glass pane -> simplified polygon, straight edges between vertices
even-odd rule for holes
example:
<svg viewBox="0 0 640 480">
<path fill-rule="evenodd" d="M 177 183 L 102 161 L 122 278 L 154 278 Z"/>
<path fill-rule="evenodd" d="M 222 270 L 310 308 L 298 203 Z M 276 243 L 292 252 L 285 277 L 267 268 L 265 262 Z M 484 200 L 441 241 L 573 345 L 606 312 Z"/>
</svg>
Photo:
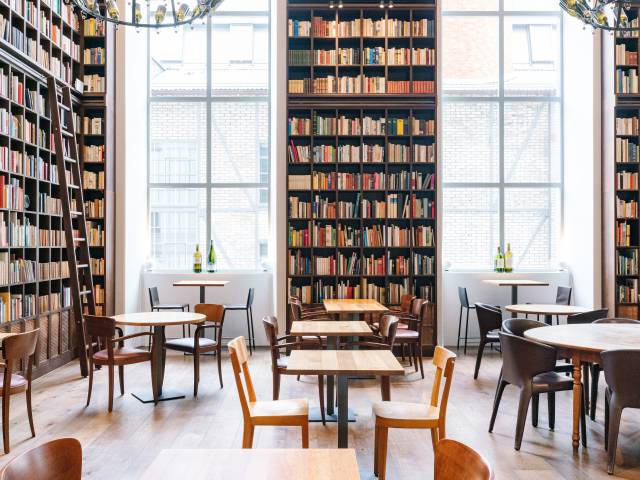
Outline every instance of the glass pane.
<svg viewBox="0 0 640 480">
<path fill-rule="evenodd" d="M 443 86 L 445 95 L 468 96 L 498 96 L 499 68 L 499 30 L 497 17 L 450 17 L 446 16 L 442 18 L 443 24 L 443 51 L 442 58 L 447 59 L 443 63 Z"/>
<path fill-rule="evenodd" d="M 202 102 L 151 102 L 150 107 L 150 183 L 177 183 L 206 182 L 206 142 L 206 104 Z"/>
<path fill-rule="evenodd" d="M 510 244 L 514 257 L 514 269 L 533 269 L 552 268 L 557 265 L 557 251 L 560 239 L 561 215 L 560 188 L 506 188 L 505 193 L 505 242 Z"/>
<path fill-rule="evenodd" d="M 499 9 L 498 0 L 443 0 L 441 4 L 443 11 L 496 11 Z"/>
<path fill-rule="evenodd" d="M 556 0 L 504 0 L 504 6 L 505 10 L 534 11 L 543 11 L 556 12 L 560 10 L 558 1 Z"/>
<path fill-rule="evenodd" d="M 443 112 L 442 133 L 444 182 L 499 182 L 499 108 L 497 103 L 491 102 L 450 102 L 443 102 Z"/>
<path fill-rule="evenodd" d="M 251 188 L 216 188 L 211 191 L 212 212 L 211 219 L 212 236 L 217 257 L 218 268 L 223 270 L 234 269 L 254 270 L 261 269 L 267 258 L 268 232 L 268 196 L 265 189 Z"/>
<path fill-rule="evenodd" d="M 444 246 L 443 257 L 445 264 L 450 263 L 452 268 L 492 269 L 494 252 L 499 243 L 499 197 L 497 188 L 446 188 L 444 192 L 443 235 Z"/>
<path fill-rule="evenodd" d="M 193 188 L 151 188 L 150 190 L 150 223 L 151 253 L 155 269 L 191 269 L 193 265 L 193 253 L 198 242 L 202 252 L 206 241 L 206 190 Z"/>
<path fill-rule="evenodd" d="M 506 102 L 504 108 L 504 136 L 505 148 L 504 152 L 505 166 L 504 178 L 506 182 L 559 182 L 561 171 L 561 133 L 560 104 L 555 102 Z"/>
<path fill-rule="evenodd" d="M 224 0 L 216 10 L 216 11 L 221 13 L 242 11 L 245 12 L 252 12 L 261 11 L 265 12 L 269 10 L 269 0 Z"/>
<path fill-rule="evenodd" d="M 505 22 L 504 83 L 505 95 L 520 96 L 560 96 L 560 29 L 558 16 L 520 17 L 505 16 Z"/>
<path fill-rule="evenodd" d="M 212 183 L 253 183 L 268 182 L 269 164 L 268 121 L 268 103 L 264 101 L 216 102 L 212 104 L 211 136 L 212 140 Z"/>
<path fill-rule="evenodd" d="M 159 29 L 150 33 L 150 96 L 205 96 L 207 81 L 206 74 L 206 24 L 194 23 L 193 28 L 189 26 L 181 27 L 176 31 L 172 28 Z"/>
</svg>

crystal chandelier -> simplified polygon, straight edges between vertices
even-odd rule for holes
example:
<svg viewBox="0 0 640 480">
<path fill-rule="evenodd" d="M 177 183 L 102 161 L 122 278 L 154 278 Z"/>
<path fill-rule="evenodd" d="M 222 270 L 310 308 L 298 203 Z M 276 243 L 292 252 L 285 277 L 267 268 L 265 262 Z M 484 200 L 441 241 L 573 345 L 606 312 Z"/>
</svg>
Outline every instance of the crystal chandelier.
<svg viewBox="0 0 640 480">
<path fill-rule="evenodd" d="M 63 0 L 68 4 L 78 8 L 84 18 L 93 18 L 118 25 L 151 28 L 163 28 L 176 27 L 190 24 L 199 19 L 203 19 L 220 5 L 223 0 L 191 0 L 192 4 L 184 3 L 175 4 L 175 0 L 170 0 L 170 4 L 164 0 L 129 0 L 122 12 L 115 0 Z"/>
<path fill-rule="evenodd" d="M 613 0 L 560 0 L 560 5 L 563 10 L 595 29 L 600 29 L 615 32 L 638 32 L 640 28 L 636 17 L 633 21 L 629 20 L 628 14 L 631 7 L 631 2 L 627 1 Z"/>
</svg>

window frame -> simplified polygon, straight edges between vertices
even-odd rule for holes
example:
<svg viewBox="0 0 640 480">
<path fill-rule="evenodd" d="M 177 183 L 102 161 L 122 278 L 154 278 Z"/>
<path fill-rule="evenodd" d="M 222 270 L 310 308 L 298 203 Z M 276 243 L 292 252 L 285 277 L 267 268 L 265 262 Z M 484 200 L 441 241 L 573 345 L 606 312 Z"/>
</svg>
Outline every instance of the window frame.
<svg viewBox="0 0 640 480">
<path fill-rule="evenodd" d="M 535 189 L 546 189 L 550 192 L 558 188 L 560 200 L 560 228 L 559 237 L 561 238 L 564 225 L 564 62 L 564 17 L 561 10 L 505 10 L 505 0 L 498 0 L 498 10 L 447 10 L 445 5 L 442 9 L 441 17 L 468 18 L 479 17 L 497 18 L 499 27 L 498 38 L 498 96 L 464 95 L 448 95 L 443 84 L 441 103 L 464 102 L 470 103 L 489 102 L 498 105 L 498 128 L 499 134 L 498 169 L 499 179 L 495 182 L 442 182 L 443 193 L 447 188 L 493 188 L 498 190 L 499 245 L 504 249 L 506 245 L 505 230 L 505 190 L 512 188 Z M 505 107 L 506 103 L 540 103 L 557 104 L 559 111 L 560 138 L 559 143 L 559 182 L 505 182 Z M 505 95 L 505 18 L 514 19 L 519 17 L 552 18 L 558 22 L 559 32 L 559 96 L 513 96 Z M 546 269 L 526 269 L 531 271 L 552 269 L 552 259 L 548 257 Z M 456 266 L 453 258 L 444 260 L 451 262 L 455 270 Z M 458 265 L 458 269 L 470 269 L 464 265 Z"/>
</svg>

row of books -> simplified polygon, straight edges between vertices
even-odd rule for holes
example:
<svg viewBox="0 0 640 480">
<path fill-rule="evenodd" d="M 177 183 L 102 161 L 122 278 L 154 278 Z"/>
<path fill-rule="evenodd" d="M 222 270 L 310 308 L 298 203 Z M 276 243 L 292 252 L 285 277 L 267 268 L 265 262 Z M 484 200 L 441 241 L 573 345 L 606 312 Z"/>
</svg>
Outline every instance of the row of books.
<svg viewBox="0 0 640 480">
<path fill-rule="evenodd" d="M 54 261 L 50 262 L 39 262 L 39 280 L 54 280 L 62 278 L 69 278 L 69 266 L 67 261 Z"/>
<path fill-rule="evenodd" d="M 632 172 L 622 171 L 616 173 L 616 188 L 619 190 L 634 190 L 638 189 L 638 172 Z"/>
<path fill-rule="evenodd" d="M 402 171 L 394 173 L 375 172 L 371 173 L 331 172 L 314 172 L 310 175 L 305 174 L 299 175 L 289 175 L 289 189 L 294 190 L 357 190 L 361 189 L 368 190 L 433 190 L 435 186 L 435 175 L 430 173 Z"/>
<path fill-rule="evenodd" d="M 78 129 L 78 131 L 82 131 L 86 135 L 101 135 L 103 132 L 102 128 L 103 124 L 103 117 L 83 117 L 82 122 L 82 130 Z"/>
<path fill-rule="evenodd" d="M 625 252 L 618 251 L 616 261 L 616 274 L 624 276 L 633 275 L 638 275 L 638 254 L 636 250 L 623 251 Z"/>
<path fill-rule="evenodd" d="M 385 77 L 369 77 L 365 75 L 358 75 L 354 77 L 348 76 L 343 76 L 337 77 L 330 75 L 326 77 L 297 79 L 288 79 L 288 93 L 293 94 L 381 94 L 385 93 L 398 94 L 423 93 L 435 93 L 435 82 L 431 80 L 386 80 Z"/>
<path fill-rule="evenodd" d="M 325 50 L 318 49 L 314 50 L 289 50 L 288 55 L 289 64 L 296 66 L 318 65 L 323 66 L 350 65 L 402 65 L 431 66 L 435 65 L 435 50 L 427 48 L 405 48 L 365 47 L 362 51 L 358 48 L 344 48 Z"/>
<path fill-rule="evenodd" d="M 638 279 L 624 279 L 622 282 L 618 279 L 617 292 L 617 297 L 618 303 L 634 303 L 638 302 Z"/>
<path fill-rule="evenodd" d="M 310 20 L 288 19 L 288 36 L 293 37 L 307 37 L 312 36 L 321 38 L 346 37 L 358 37 L 362 36 L 369 37 L 408 37 L 412 36 L 425 37 L 435 37 L 435 21 L 427 18 L 412 20 L 404 20 L 393 18 L 386 19 L 382 18 L 378 19 L 366 18 L 340 21 L 336 20 L 326 20 L 321 17 L 315 16 Z"/>
<path fill-rule="evenodd" d="M 408 248 L 412 246 L 417 247 L 434 247 L 433 227 L 427 226 L 402 227 L 397 225 L 381 225 L 367 226 L 363 228 L 340 224 L 336 226 L 329 224 L 317 224 L 314 221 L 313 225 L 309 224 L 304 228 L 289 225 L 288 244 L 291 247 L 361 247 L 399 247 Z"/>
<path fill-rule="evenodd" d="M 638 51 L 629 51 L 625 48 L 628 46 L 623 43 L 615 45 L 615 59 L 616 65 L 638 65 Z"/>
<path fill-rule="evenodd" d="M 105 149 L 104 145 L 83 145 L 82 150 L 82 158 L 85 163 L 104 163 L 104 157 Z"/>
<path fill-rule="evenodd" d="M 106 55 L 104 47 L 96 47 L 92 48 L 85 48 L 83 56 L 83 60 L 85 64 L 94 65 L 104 65 L 106 61 Z"/>
<path fill-rule="evenodd" d="M 625 200 L 620 198 L 616 198 L 616 218 L 623 218 L 632 219 L 638 218 L 638 202 L 635 200 Z"/>
<path fill-rule="evenodd" d="M 101 223 L 93 221 L 88 221 L 86 222 L 88 241 L 89 245 L 92 246 L 102 247 L 105 243 L 105 234 L 103 225 Z"/>
<path fill-rule="evenodd" d="M 633 245 L 631 239 L 632 225 L 625 221 L 620 222 L 616 222 L 616 245 L 620 247 L 629 247 Z"/>
<path fill-rule="evenodd" d="M 638 144 L 631 142 L 625 138 L 616 138 L 615 158 L 617 163 L 638 163 L 640 160 L 640 147 Z"/>
<path fill-rule="evenodd" d="M 105 36 L 105 26 L 104 22 L 97 20 L 94 18 L 88 18 L 83 20 L 83 32 L 85 36 L 92 36 L 90 37 L 99 36 Z"/>
<path fill-rule="evenodd" d="M 92 218 L 104 218 L 104 199 L 96 199 L 94 200 L 85 201 L 85 215 Z"/>
<path fill-rule="evenodd" d="M 402 218 L 431 219 L 435 218 L 435 201 L 426 197 L 418 197 L 414 194 L 406 195 L 394 193 L 387 195 L 385 200 L 378 200 L 366 198 L 361 200 L 359 194 L 354 202 L 341 200 L 336 202 L 318 195 L 314 196 L 313 202 L 308 202 L 296 196 L 289 196 L 289 217 L 293 219 L 307 219 L 312 218 L 321 219 L 350 218 L 385 219 Z"/>
<path fill-rule="evenodd" d="M 616 135 L 640 135 L 640 118 L 633 116 L 635 117 L 620 117 L 615 119 L 615 127 Z"/>
<path fill-rule="evenodd" d="M 88 75 L 84 75 L 83 79 L 84 91 L 86 93 L 104 93 L 106 90 L 106 85 L 104 76 L 99 74 L 92 74 Z"/>
<path fill-rule="evenodd" d="M 85 170 L 82 177 L 83 187 L 86 189 L 98 189 L 103 190 L 105 187 L 105 171 L 94 172 Z"/>
<path fill-rule="evenodd" d="M 624 94 L 639 93 L 638 86 L 638 75 L 637 70 L 625 69 L 618 68 L 616 71 L 616 94 Z"/>
<path fill-rule="evenodd" d="M 105 259 L 103 258 L 90 258 L 90 262 L 92 274 L 95 275 L 104 275 L 105 273 Z"/>
<path fill-rule="evenodd" d="M 383 163 L 385 159 L 385 146 L 378 144 L 353 145 L 349 144 L 336 147 L 332 145 L 316 145 L 312 148 L 307 145 L 294 145 L 291 140 L 288 150 L 289 163 L 310 163 L 313 158 L 313 163 Z M 435 145 L 414 144 L 412 149 L 409 145 L 389 143 L 386 148 L 387 154 L 387 161 L 391 163 L 433 163 L 435 159 Z"/>
<path fill-rule="evenodd" d="M 53 229 L 39 228 L 39 246 L 51 246 L 55 247 L 58 246 L 62 247 L 66 246 L 65 236 L 63 230 Z"/>
<path fill-rule="evenodd" d="M 417 117 L 386 117 L 373 118 L 368 116 L 362 117 L 349 117 L 342 115 L 338 117 L 324 116 L 314 112 L 313 118 L 297 117 L 293 116 L 288 119 L 288 132 L 290 136 L 303 135 L 322 135 L 343 135 L 347 136 L 362 135 L 383 135 L 387 134 L 399 136 L 410 135 L 435 135 L 435 120 Z"/>
<path fill-rule="evenodd" d="M 290 295 L 300 298 L 302 302 L 307 304 L 314 303 L 320 303 L 325 299 L 330 299 L 334 298 L 343 299 L 350 299 L 373 298 L 384 303 L 399 304 L 401 296 L 407 294 L 408 290 L 408 281 L 406 279 L 399 283 L 395 282 L 388 282 L 387 292 L 384 291 L 385 287 L 369 283 L 365 278 L 362 282 L 354 282 L 350 280 L 338 282 L 336 285 L 330 284 L 326 284 L 324 280 L 319 280 L 314 283 L 313 287 L 310 285 L 294 285 L 290 278 L 288 288 Z M 365 296 L 365 292 L 370 296 Z"/>
</svg>

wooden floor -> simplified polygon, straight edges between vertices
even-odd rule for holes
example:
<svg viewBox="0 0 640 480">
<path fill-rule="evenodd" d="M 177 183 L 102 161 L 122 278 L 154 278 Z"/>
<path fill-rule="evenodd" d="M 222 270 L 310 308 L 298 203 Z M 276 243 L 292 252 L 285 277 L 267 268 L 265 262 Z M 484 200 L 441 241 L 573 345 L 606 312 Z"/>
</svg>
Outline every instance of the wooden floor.
<svg viewBox="0 0 640 480">
<path fill-rule="evenodd" d="M 239 448 L 241 444 L 242 424 L 240 407 L 228 357 L 224 358 L 223 368 L 225 387 L 220 391 L 213 357 L 206 359 L 202 368 L 199 398 L 192 398 L 192 362 L 190 357 L 169 354 L 165 386 L 179 389 L 188 394 L 186 399 L 163 403 L 156 407 L 151 404 L 141 404 L 129 394 L 133 390 L 150 389 L 149 366 L 126 367 L 126 395 L 116 397 L 112 414 L 107 413 L 105 371 L 97 372 L 92 404 L 85 409 L 87 381 L 80 377 L 77 363 L 67 365 L 36 381 L 34 388 L 34 413 L 37 438 L 29 438 L 24 395 L 12 397 L 11 422 L 11 441 L 13 450 L 9 456 L 0 456 L 0 464 L 10 457 L 51 438 L 70 436 L 80 439 L 84 452 L 84 471 L 86 478 L 105 479 L 138 478 L 162 448 Z M 513 445 L 517 392 L 515 387 L 507 387 L 493 435 L 487 432 L 495 385 L 500 366 L 500 356 L 490 351 L 485 357 L 478 381 L 472 379 L 474 354 L 460 357 L 456 366 L 448 413 L 447 436 L 469 444 L 484 454 L 494 466 L 497 479 L 545 480 L 610 478 L 605 471 L 606 455 L 603 448 L 603 400 L 601 395 L 596 423 L 587 419 L 589 447 L 573 453 L 570 432 L 570 393 L 560 393 L 557 398 L 556 427 L 554 433 L 545 427 L 547 418 L 546 401 L 540 400 L 540 421 L 538 429 L 527 424 L 521 451 L 515 452 Z M 428 432 L 413 430 L 392 430 L 389 439 L 388 479 L 430 479 L 433 474 L 433 457 Z M 381 397 L 378 382 L 371 380 L 353 380 L 350 385 L 350 405 L 358 415 L 358 422 L 350 425 L 349 444 L 356 449 L 362 479 L 372 479 L 373 420 L 370 405 Z M 640 479 L 640 411 L 628 411 L 623 415 L 616 473 L 619 478 Z M 427 364 L 427 378 L 423 381 L 414 373 L 392 380 L 392 398 L 424 402 L 431 387 L 432 372 Z M 255 447 L 283 448 L 300 446 L 299 429 L 258 427 L 255 439 Z M 263 349 L 253 356 L 250 361 L 258 398 L 269 399 L 271 395 L 270 359 Z M 307 397 L 312 405 L 317 405 L 317 386 L 313 377 L 305 377 L 299 382 L 292 376 L 283 378 L 281 398 Z M 323 425 L 314 423 L 310 426 L 311 448 L 335 447 L 337 442 L 336 424 Z"/>
</svg>

